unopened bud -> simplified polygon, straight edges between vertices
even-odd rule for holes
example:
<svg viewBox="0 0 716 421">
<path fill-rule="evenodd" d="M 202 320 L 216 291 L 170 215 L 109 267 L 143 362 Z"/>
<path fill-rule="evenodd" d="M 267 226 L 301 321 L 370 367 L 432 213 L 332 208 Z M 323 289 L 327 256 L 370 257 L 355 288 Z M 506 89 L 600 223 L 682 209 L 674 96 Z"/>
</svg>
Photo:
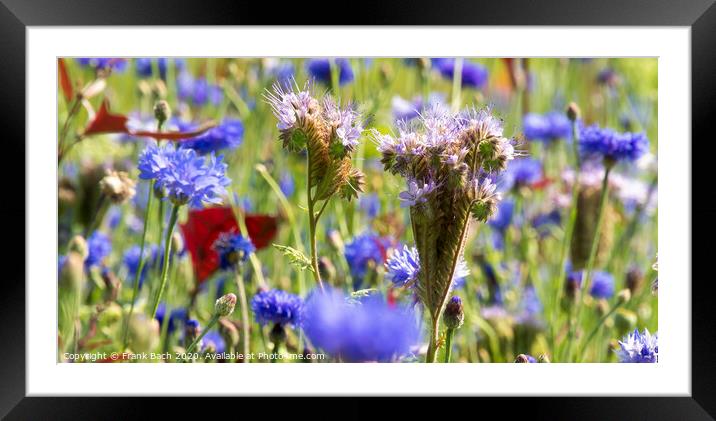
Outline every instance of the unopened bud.
<svg viewBox="0 0 716 421">
<path fill-rule="evenodd" d="M 519 354 L 516 358 L 514 362 L 515 363 L 535 363 L 537 362 L 534 357 L 524 354 Z"/>
<path fill-rule="evenodd" d="M 226 317 L 233 313 L 236 304 L 237 298 L 235 294 L 230 293 L 223 296 L 216 300 L 215 307 L 215 314 L 222 317 Z"/>
<path fill-rule="evenodd" d="M 573 122 L 577 120 L 580 116 L 581 112 L 577 104 L 573 102 L 571 102 L 568 106 L 566 112 L 566 114 L 569 120 Z"/>
<path fill-rule="evenodd" d="M 157 102 L 154 106 L 154 114 L 160 125 L 167 121 L 171 116 L 171 109 L 167 101 L 162 100 Z"/>
<path fill-rule="evenodd" d="M 285 342 L 287 336 L 284 327 L 279 323 L 275 323 L 270 333 L 269 337 L 272 343 L 279 344 Z"/>
<path fill-rule="evenodd" d="M 70 253 L 76 253 L 81 256 L 83 260 L 87 258 L 88 254 L 88 246 L 86 241 L 81 235 L 76 235 L 71 240 L 68 248 Z"/>
<path fill-rule="evenodd" d="M 115 204 L 121 204 L 132 198 L 136 193 L 134 180 L 130 179 L 126 172 L 119 172 L 112 170 L 108 170 L 105 177 L 100 180 L 100 187 L 103 194 L 108 197 L 111 202 Z"/>
<path fill-rule="evenodd" d="M 639 291 L 643 285 L 644 279 L 643 274 L 640 269 L 636 268 L 632 268 L 627 272 L 626 279 L 626 285 L 630 292 L 633 294 Z"/>
<path fill-rule="evenodd" d="M 617 298 L 618 302 L 622 304 L 627 303 L 631 298 L 631 291 L 628 289 L 623 289 L 618 293 Z"/>
<path fill-rule="evenodd" d="M 447 304 L 443 316 L 443 320 L 445 324 L 448 329 L 458 329 L 463 325 L 464 321 L 464 314 L 463 305 L 461 300 L 459 296 L 453 296 Z"/>
<path fill-rule="evenodd" d="M 137 353 L 148 352 L 156 348 L 159 343 L 160 335 L 160 327 L 158 321 L 155 319 L 149 319 L 144 315 L 140 313 L 135 313 L 130 320 L 129 325 L 129 335 L 131 343 L 131 350 Z"/>
</svg>

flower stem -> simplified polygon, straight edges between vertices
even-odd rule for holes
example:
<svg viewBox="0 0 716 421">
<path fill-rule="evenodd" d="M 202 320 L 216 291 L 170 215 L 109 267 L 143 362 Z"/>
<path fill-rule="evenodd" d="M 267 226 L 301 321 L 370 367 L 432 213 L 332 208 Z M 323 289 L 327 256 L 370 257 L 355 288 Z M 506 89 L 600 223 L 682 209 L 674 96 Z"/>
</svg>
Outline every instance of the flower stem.
<svg viewBox="0 0 716 421">
<path fill-rule="evenodd" d="M 164 256 L 161 275 L 161 283 L 157 291 L 152 309 L 151 317 L 155 318 L 157 310 L 167 283 L 169 268 L 171 250 L 171 246 L 173 233 L 178 217 L 179 205 L 174 205 L 171 215 L 169 226 L 166 235 L 164 252 Z"/>
<path fill-rule="evenodd" d="M 582 273 L 582 277 L 580 287 L 577 292 L 578 299 L 575 305 L 575 317 L 571 324 L 569 332 L 568 356 L 571 356 L 572 344 L 576 328 L 580 321 L 582 306 L 582 294 L 590 290 L 592 278 L 592 273 L 594 266 L 598 249 L 601 230 L 603 223 L 604 215 L 608 198 L 608 192 L 609 188 L 608 181 L 609 175 L 612 165 L 607 164 L 605 167 L 605 173 L 602 182 L 602 187 L 598 212 L 596 229 L 593 237 L 589 256 L 586 268 Z"/>
<path fill-rule="evenodd" d="M 599 321 L 587 338 L 583 344 L 581 348 L 581 352 L 577 353 L 583 357 L 583 355 L 592 339 L 594 338 L 606 321 L 615 311 L 623 305 L 624 301 L 619 300 Z"/>
<path fill-rule="evenodd" d="M 452 100 L 451 104 L 453 112 L 460 110 L 461 100 L 462 74 L 463 62 L 463 58 L 455 58 L 453 70 Z"/>
<path fill-rule="evenodd" d="M 556 355 L 554 350 L 556 341 L 556 330 L 557 323 L 563 291 L 563 285 L 566 275 L 566 265 L 568 256 L 572 241 L 573 234 L 577 216 L 577 203 L 579 195 L 579 189 L 580 163 L 578 151 L 579 134 L 576 120 L 572 122 L 572 139 L 574 163 L 574 175 L 569 212 L 569 217 L 565 228 L 559 264 L 559 274 L 556 280 L 557 287 L 555 292 L 553 320 L 550 329 L 550 341 L 553 354 Z"/>
<path fill-rule="evenodd" d="M 241 305 L 242 329 L 242 335 L 243 353 L 244 357 L 243 362 L 248 362 L 246 357 L 249 353 L 250 347 L 249 319 L 247 299 L 245 285 L 242 273 L 242 264 L 240 263 L 236 265 L 236 280 L 238 288 L 240 305 Z"/>
<path fill-rule="evenodd" d="M 428 349 L 426 355 L 425 363 L 434 363 L 436 359 L 438 349 L 439 331 L 439 317 L 437 318 L 433 318 L 431 332 Z"/>
<path fill-rule="evenodd" d="M 451 358 L 452 342 L 455 330 L 456 329 L 447 329 L 446 334 L 446 338 L 444 360 L 445 363 L 449 363 L 451 362 Z"/>
<path fill-rule="evenodd" d="M 315 279 L 322 292 L 324 288 L 319 269 L 318 264 L 316 233 L 318 219 L 314 211 L 314 200 L 311 193 L 312 167 L 312 161 L 310 149 L 307 154 L 308 167 L 307 172 L 307 190 L 306 192 L 308 205 L 309 223 L 309 239 L 310 243 L 311 265 Z"/>
<path fill-rule="evenodd" d="M 154 178 L 150 182 L 144 218 L 144 223 L 142 237 L 140 245 L 140 254 L 139 261 L 135 275 L 133 285 L 133 289 L 132 298 L 128 315 L 125 324 L 123 336 L 123 350 L 127 348 L 128 342 L 128 332 L 129 322 L 133 314 L 135 303 L 139 290 L 139 285 L 145 262 L 145 249 L 149 214 L 151 206 L 153 194 Z"/>
<path fill-rule="evenodd" d="M 193 352 L 193 351 L 203 338 L 216 323 L 220 317 L 216 314 L 213 314 L 212 317 L 207 324 L 198 337 L 188 346 L 186 350 L 186 354 Z"/>
</svg>

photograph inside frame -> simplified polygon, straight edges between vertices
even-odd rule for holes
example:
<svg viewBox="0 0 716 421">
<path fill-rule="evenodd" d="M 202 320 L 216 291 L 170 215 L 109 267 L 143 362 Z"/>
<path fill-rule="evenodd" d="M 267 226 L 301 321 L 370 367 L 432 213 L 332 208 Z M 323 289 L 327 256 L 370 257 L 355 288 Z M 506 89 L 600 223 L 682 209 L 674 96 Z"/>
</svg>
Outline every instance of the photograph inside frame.
<svg viewBox="0 0 716 421">
<path fill-rule="evenodd" d="M 305 363 L 377 362 L 446 363 L 658 363 L 657 202 L 657 58 L 194 58 L 66 57 L 57 59 L 58 259 L 57 361 L 65 363 Z"/>
</svg>

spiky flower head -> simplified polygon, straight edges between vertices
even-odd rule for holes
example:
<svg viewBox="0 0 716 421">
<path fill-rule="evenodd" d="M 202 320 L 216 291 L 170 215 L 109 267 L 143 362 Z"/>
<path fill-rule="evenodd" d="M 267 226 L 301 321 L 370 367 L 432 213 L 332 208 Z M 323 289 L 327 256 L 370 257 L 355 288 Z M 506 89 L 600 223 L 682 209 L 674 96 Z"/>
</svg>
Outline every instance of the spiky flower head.
<svg viewBox="0 0 716 421">
<path fill-rule="evenodd" d="M 403 205 L 409 208 L 421 269 L 417 274 L 416 290 L 421 300 L 429 310 L 433 319 L 437 319 L 447 303 L 449 292 L 460 268 L 467 230 L 470 220 L 487 221 L 496 210 L 499 198 L 494 180 L 517 155 L 512 141 L 504 136 L 502 122 L 488 109 L 475 110 L 453 113 L 440 104 L 433 104 L 420 118 L 398 124 L 398 136 L 392 136 L 372 130 L 385 170 L 405 178 L 408 188 L 399 195 Z M 404 270 L 405 264 L 419 260 L 400 252 L 388 266 L 389 277 L 401 284 L 414 277 L 415 272 Z"/>
<path fill-rule="evenodd" d="M 250 306 L 255 316 L 257 323 L 264 325 L 271 323 L 283 325 L 298 325 L 300 321 L 300 316 L 303 303 L 302 299 L 298 296 L 282 290 L 272 289 L 273 290 L 261 291 L 252 298 Z"/>
<path fill-rule="evenodd" d="M 214 310 L 215 314 L 222 317 L 226 317 L 233 313 L 237 300 L 236 294 L 230 293 L 223 296 L 216 300 Z"/>
<path fill-rule="evenodd" d="M 314 200 L 326 200 L 338 193 L 342 198 L 350 200 L 363 190 L 364 176 L 362 172 L 352 166 L 351 154 L 357 145 L 363 130 L 360 115 L 350 107 L 343 107 L 329 95 L 320 100 L 315 98 L 308 83 L 301 89 L 296 86 L 283 86 L 277 83 L 265 97 L 278 121 L 277 126 L 280 132 L 280 139 L 285 149 L 295 152 L 306 152 L 309 159 L 309 182 L 311 189 L 315 188 Z"/>
<path fill-rule="evenodd" d="M 632 133 L 630 132 L 620 133 L 608 128 L 601 128 L 596 125 L 580 128 L 580 134 L 579 147 L 580 153 L 583 157 L 603 160 L 606 165 L 610 165 L 620 161 L 629 162 L 633 162 L 637 160 L 649 151 L 649 141 L 644 133 Z"/>
<path fill-rule="evenodd" d="M 447 304 L 443 317 L 445 325 L 448 329 L 458 329 L 463 325 L 464 321 L 464 313 L 462 301 L 459 296 L 455 295 L 450 300 Z"/>
<path fill-rule="evenodd" d="M 206 157 L 200 157 L 193 149 L 178 149 L 171 143 L 160 146 L 153 142 L 140 154 L 138 164 L 141 179 L 155 179 L 155 191 L 162 192 L 161 197 L 166 197 L 173 203 L 177 205 L 189 204 L 193 207 L 201 207 L 205 204 L 222 204 L 222 196 L 226 195 L 226 188 L 230 183 L 230 179 L 226 176 L 227 164 L 223 162 L 223 156 L 216 157 L 213 153 Z"/>
<path fill-rule="evenodd" d="M 620 348 L 616 351 L 620 362 L 625 363 L 658 363 L 658 333 L 651 335 L 645 327 L 643 334 L 636 329 L 623 338 L 619 343 Z"/>
</svg>

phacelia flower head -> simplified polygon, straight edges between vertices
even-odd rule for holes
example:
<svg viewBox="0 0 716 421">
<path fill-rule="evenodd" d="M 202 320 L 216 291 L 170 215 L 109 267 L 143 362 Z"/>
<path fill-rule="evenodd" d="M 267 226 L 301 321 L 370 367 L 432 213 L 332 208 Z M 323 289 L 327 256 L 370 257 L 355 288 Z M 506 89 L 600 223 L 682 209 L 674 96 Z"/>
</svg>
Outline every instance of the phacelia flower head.
<svg viewBox="0 0 716 421">
<path fill-rule="evenodd" d="M 373 233 L 364 233 L 357 236 L 351 241 L 345 245 L 344 252 L 346 260 L 347 261 L 356 286 L 360 286 L 369 270 L 371 265 L 376 268 L 383 263 L 386 246 L 386 240 Z"/>
<path fill-rule="evenodd" d="M 636 329 L 623 338 L 619 343 L 620 347 L 616 352 L 620 362 L 625 363 L 658 363 L 658 333 L 651 335 L 645 327 L 643 334 Z"/>
<path fill-rule="evenodd" d="M 346 362 L 387 362 L 394 361 L 410 352 L 412 347 L 416 345 L 420 338 L 419 328 L 412 308 L 399 305 L 390 305 L 378 294 L 359 301 L 349 300 L 339 291 L 330 289 L 323 293 L 314 291 L 307 300 L 303 314 L 303 330 L 312 345 L 334 357 Z"/>
<path fill-rule="evenodd" d="M 461 82 L 462 86 L 474 88 L 478 89 L 484 86 L 488 80 L 488 71 L 483 65 L 465 60 L 462 63 Z M 453 58 L 444 58 L 442 59 L 433 59 L 433 65 L 440 73 L 444 77 L 451 80 L 455 71 L 455 64 L 456 60 Z"/>
<path fill-rule="evenodd" d="M 239 264 L 246 262 L 250 256 L 256 249 L 251 240 L 235 232 L 227 232 L 219 235 L 213 246 L 219 256 L 221 269 L 227 269 L 234 268 Z"/>
<path fill-rule="evenodd" d="M 212 154 L 207 158 L 199 156 L 193 149 L 176 149 L 172 143 L 160 146 L 151 143 L 140 155 L 138 165 L 141 179 L 154 179 L 156 191 L 163 191 L 170 200 L 177 205 L 189 204 L 194 207 L 202 207 L 205 203 L 218 204 L 222 202 L 221 197 L 227 193 L 225 187 L 230 184 L 230 179 L 225 176 L 227 167 L 222 156 L 217 157 Z"/>
<path fill-rule="evenodd" d="M 217 152 L 223 150 L 234 150 L 242 144 L 244 129 L 242 122 L 237 119 L 233 119 L 229 118 L 224 120 L 220 125 L 216 126 L 196 137 L 185 140 L 181 142 L 182 148 L 192 149 L 201 155 L 205 155 L 211 152 Z M 189 124 L 186 129 L 193 128 Z"/>
<path fill-rule="evenodd" d="M 311 77 L 320 82 L 327 84 L 331 84 L 332 80 L 331 69 L 331 60 L 327 58 L 321 58 L 317 59 L 312 59 L 307 61 L 306 68 Z M 339 74 L 339 84 L 342 85 L 352 82 L 354 78 L 354 73 L 348 60 L 344 58 L 335 58 L 334 62 Z"/>
<path fill-rule="evenodd" d="M 649 141 L 645 134 L 628 132 L 620 133 L 608 128 L 601 128 L 596 125 L 580 128 L 579 150 L 581 155 L 586 158 L 599 159 L 612 163 L 621 162 L 633 162 L 637 160 L 649 151 Z"/>
<path fill-rule="evenodd" d="M 399 194 L 399 198 L 401 207 L 415 206 L 424 203 L 428 200 L 428 196 L 438 187 L 434 181 L 430 180 L 426 183 L 413 180 L 408 180 L 408 189 Z"/>
<path fill-rule="evenodd" d="M 112 252 L 112 246 L 110 238 L 105 234 L 99 231 L 96 231 L 91 234 L 87 240 L 88 251 L 88 255 L 85 261 L 85 267 L 88 269 L 100 266 L 105 258 Z"/>
<path fill-rule="evenodd" d="M 300 324 L 300 320 L 303 303 L 302 299 L 298 296 L 282 290 L 272 289 L 273 290 L 261 291 L 252 298 L 250 305 L 258 324 L 265 325 L 269 323 L 279 324 L 283 326 L 288 325 L 296 326 Z"/>
<path fill-rule="evenodd" d="M 551 142 L 560 139 L 566 139 L 570 137 L 571 129 L 571 124 L 565 113 L 555 112 L 551 112 L 544 115 L 533 113 L 525 115 L 523 122 L 523 129 L 526 139 L 534 141 Z"/>
<path fill-rule="evenodd" d="M 341 109 L 337 103 L 330 97 L 324 98 L 324 118 L 337 137 L 345 148 L 351 151 L 358 145 L 358 140 L 362 134 L 363 128 L 359 120 L 359 114 L 349 108 Z"/>
</svg>

